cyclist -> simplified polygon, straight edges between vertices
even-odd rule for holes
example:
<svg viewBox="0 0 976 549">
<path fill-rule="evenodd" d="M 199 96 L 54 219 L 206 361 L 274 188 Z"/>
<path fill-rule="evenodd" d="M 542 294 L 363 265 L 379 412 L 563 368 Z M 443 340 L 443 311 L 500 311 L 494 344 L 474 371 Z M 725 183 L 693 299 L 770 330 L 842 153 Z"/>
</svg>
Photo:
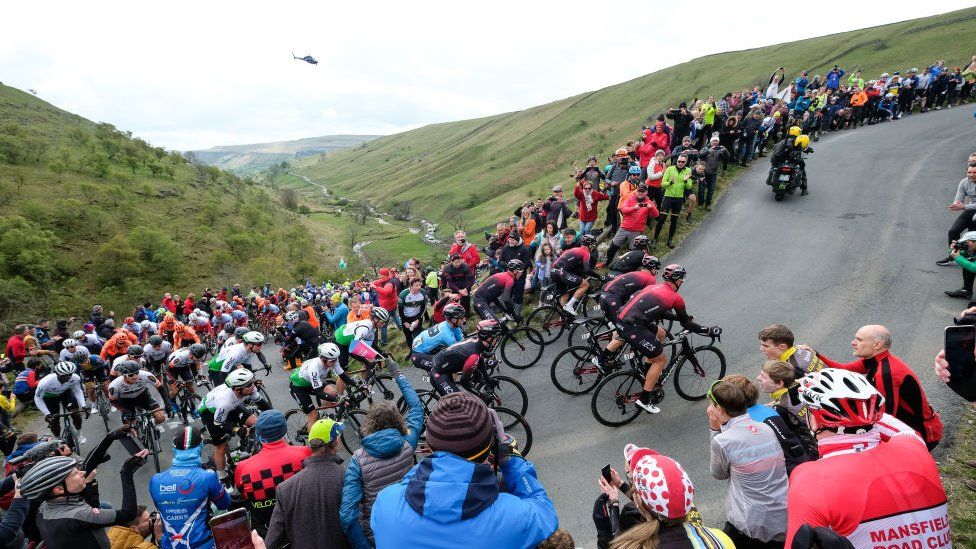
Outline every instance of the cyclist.
<svg viewBox="0 0 976 549">
<path fill-rule="evenodd" d="M 243 335 L 250 331 L 246 328 L 242 327 L 236 327 L 231 331 L 231 336 L 226 339 L 220 347 L 220 349 L 234 345 L 242 342 Z"/>
<path fill-rule="evenodd" d="M 338 364 L 340 353 L 339 347 L 333 343 L 322 343 L 317 350 L 317 357 L 304 362 L 300 368 L 293 371 L 290 376 L 290 394 L 299 404 L 302 410 L 309 417 L 307 426 L 310 430 L 313 423 L 318 420 L 316 405 L 312 400 L 313 396 L 319 403 L 323 401 L 336 402 L 345 390 L 345 385 L 358 386 L 357 382 Z M 339 378 L 335 385 L 327 383 L 329 376 L 333 373 Z"/>
<path fill-rule="evenodd" d="M 488 276 L 473 294 L 473 308 L 482 320 L 499 321 L 492 307 L 492 303 L 496 305 L 499 309 L 511 315 L 517 322 L 521 322 L 521 313 L 514 303 L 513 298 L 514 285 L 519 282 L 525 270 L 525 264 L 519 259 L 513 259 L 508 262 L 505 271 Z"/>
<path fill-rule="evenodd" d="M 177 322 L 175 316 L 170 312 L 166 312 L 158 326 L 159 334 L 166 340 L 171 343 L 173 343 L 173 335 Z"/>
<path fill-rule="evenodd" d="M 787 506 L 788 516 L 786 547 L 791 547 L 800 526 L 827 527 L 845 537 L 856 547 L 948 547 L 951 543 L 950 527 L 947 518 L 947 500 L 937 467 L 925 444 L 912 429 L 884 413 L 884 398 L 866 378 L 858 373 L 830 368 L 808 374 L 801 380 L 799 398 L 808 407 L 807 422 L 818 438 L 821 459 L 799 465 L 791 475 Z"/>
<path fill-rule="evenodd" d="M 173 352 L 168 359 L 168 381 L 169 407 L 175 415 L 179 412 L 174 399 L 177 393 L 177 381 L 192 382 L 200 375 L 200 368 L 201 362 L 207 351 L 203 344 L 198 343 Z M 188 386 L 190 393 L 195 393 L 195 385 L 191 382 Z"/>
<path fill-rule="evenodd" d="M 217 339 L 218 349 L 222 348 L 225 342 L 230 338 L 234 336 L 236 327 L 230 322 L 223 324 L 223 327 L 221 331 L 217 333 Z"/>
<path fill-rule="evenodd" d="M 375 342 L 377 331 L 389 322 L 390 316 L 388 311 L 381 307 L 372 307 L 369 318 L 345 324 L 340 331 L 335 334 L 335 342 L 339 347 L 340 353 L 339 364 L 343 369 L 348 370 L 348 363 L 350 355 L 370 368 L 378 352 L 372 347 Z"/>
<path fill-rule="evenodd" d="M 79 442 L 83 444 L 88 441 L 81 431 L 82 423 L 81 408 L 85 408 L 85 398 L 82 390 L 81 379 L 77 372 L 77 366 L 71 362 L 59 362 L 53 368 L 51 373 L 43 377 L 38 384 L 35 391 L 34 402 L 37 408 L 45 417 L 53 434 L 60 439 L 61 432 L 60 425 L 53 416 L 60 413 L 63 407 L 65 413 L 71 413 L 74 426 L 79 435 Z"/>
<path fill-rule="evenodd" d="M 100 353 L 100 357 L 108 363 L 113 363 L 117 358 L 125 356 L 128 348 L 132 343 L 127 336 L 125 332 L 118 332 L 108 339 L 103 346 Z"/>
<path fill-rule="evenodd" d="M 84 347 L 79 347 L 71 359 L 77 366 L 81 373 L 82 383 L 85 387 L 85 391 L 88 403 L 93 403 L 95 399 L 95 387 L 98 386 L 105 396 L 108 397 L 108 365 L 99 356 L 88 354 Z M 97 413 L 97 409 L 93 409 L 93 412 Z"/>
<path fill-rule="evenodd" d="M 617 314 L 624 338 L 636 352 L 643 356 L 643 362 L 648 368 L 640 398 L 635 404 L 651 414 L 659 413 L 660 409 L 651 400 L 652 392 L 657 392 L 657 399 L 663 398 L 663 392 L 656 386 L 667 360 L 657 333 L 657 323 L 661 320 L 672 316 L 686 329 L 701 335 L 717 336 L 721 334 L 721 328 L 717 326 L 707 327 L 696 324 L 686 312 L 684 300 L 678 292 L 687 274 L 685 268 L 677 264 L 671 264 L 666 267 L 662 274 L 663 283 L 645 288 L 633 295 Z"/>
<path fill-rule="evenodd" d="M 294 348 L 288 355 L 285 366 L 286 371 L 299 366 L 301 362 L 313 353 L 316 348 L 323 342 L 323 336 L 319 329 L 310 322 L 308 313 L 304 310 L 288 312 L 285 316 L 286 320 L 292 327 L 290 334 L 286 337 L 284 347 Z"/>
<path fill-rule="evenodd" d="M 154 322 L 147 319 L 140 322 L 141 330 L 141 337 L 140 342 L 144 343 L 148 341 L 149 337 L 158 334 L 158 325 Z"/>
<path fill-rule="evenodd" d="M 609 266 L 609 270 L 608 279 L 624 273 L 634 272 L 641 268 L 649 242 L 649 238 L 643 234 L 638 234 L 633 240 L 631 250 L 625 253 L 613 261 Z M 656 270 L 660 268 L 660 262 L 658 266 Z"/>
<path fill-rule="evenodd" d="M 139 363 L 132 361 L 126 361 L 118 367 L 119 376 L 109 384 L 109 399 L 113 406 L 120 411 L 123 423 L 131 422 L 139 410 L 149 411 L 153 413 L 155 424 L 160 425 L 165 419 L 165 414 L 160 403 L 149 393 L 148 387 L 153 386 L 162 393 L 162 383 L 151 373 L 142 369 Z"/>
<path fill-rule="evenodd" d="M 472 375 L 486 360 L 491 358 L 495 343 L 502 333 L 502 325 L 493 320 L 483 320 L 478 324 L 477 335 L 448 347 L 435 356 L 432 363 L 430 381 L 435 391 L 441 396 L 461 390 L 454 378 L 454 374 L 461 374 L 460 381 L 461 386 L 470 391 L 470 379 Z"/>
<path fill-rule="evenodd" d="M 84 349 L 90 353 L 87 348 L 80 346 L 79 340 L 72 338 L 67 338 L 62 343 L 62 348 L 59 354 L 58 362 L 70 361 L 75 354 L 80 349 Z"/>
<path fill-rule="evenodd" d="M 153 335 L 148 340 L 142 351 L 143 360 L 147 368 L 154 373 L 161 374 L 161 367 L 166 361 L 174 349 L 171 344 L 158 335 Z"/>
<path fill-rule="evenodd" d="M 444 321 L 419 334 L 414 340 L 410 359 L 416 367 L 429 371 L 432 364 L 433 357 L 438 351 L 461 341 L 465 337 L 460 327 L 466 322 L 467 313 L 461 305 L 452 302 L 443 308 Z"/>
<path fill-rule="evenodd" d="M 198 335 L 205 335 L 210 333 L 210 319 L 208 314 L 196 308 L 187 318 L 187 323 L 192 330 Z"/>
<path fill-rule="evenodd" d="M 119 369 L 123 363 L 131 361 L 137 363 L 141 368 L 144 364 L 143 355 L 143 347 L 139 345 L 130 345 L 127 349 L 125 354 L 114 359 L 111 363 L 109 374 L 114 379 L 120 375 Z"/>
<path fill-rule="evenodd" d="M 591 233 L 580 235 L 577 246 L 563 251 L 553 264 L 551 274 L 560 302 L 564 309 L 571 314 L 576 315 L 575 305 L 583 296 L 589 288 L 589 283 L 587 279 L 591 272 L 591 253 L 596 247 L 596 239 Z M 568 297 L 569 291 L 573 291 L 572 297 Z"/>
<path fill-rule="evenodd" d="M 261 352 L 265 339 L 261 332 L 251 331 L 244 334 L 242 342 L 222 349 L 217 356 L 212 359 L 208 365 L 210 382 L 216 387 L 223 383 L 229 372 L 241 365 L 248 364 L 252 356 L 257 355 L 262 364 L 266 362 Z"/>
<path fill-rule="evenodd" d="M 638 270 L 622 274 L 618 276 L 604 286 L 599 301 L 599 306 L 604 313 L 608 321 L 615 323 L 618 321 L 617 314 L 621 308 L 633 295 L 650 286 L 656 284 L 656 276 L 661 266 L 660 261 L 654 256 L 644 253 Z M 615 360 L 617 354 L 624 343 L 615 329 L 611 340 L 598 358 L 593 356 L 593 361 L 608 364 Z M 663 329 L 658 328 L 658 339 L 663 341 Z"/>
<path fill-rule="evenodd" d="M 91 354 L 99 354 L 103 346 L 103 341 L 98 338 L 94 333 L 89 333 L 83 330 L 77 330 L 72 333 L 72 339 L 74 339 L 81 345 L 88 349 Z"/>
<path fill-rule="evenodd" d="M 227 374 L 223 383 L 217 386 L 204 397 L 198 411 L 215 447 L 214 460 L 218 475 L 222 482 L 227 482 L 226 461 L 227 441 L 233 436 L 235 425 L 240 424 L 252 427 L 257 419 L 244 405 L 248 401 L 254 401 L 253 397 L 256 393 L 254 373 L 245 368 L 238 368 Z"/>
<path fill-rule="evenodd" d="M 194 330 L 183 323 L 176 323 L 173 335 L 173 346 L 174 350 L 197 343 L 201 342 L 199 337 Z"/>
</svg>

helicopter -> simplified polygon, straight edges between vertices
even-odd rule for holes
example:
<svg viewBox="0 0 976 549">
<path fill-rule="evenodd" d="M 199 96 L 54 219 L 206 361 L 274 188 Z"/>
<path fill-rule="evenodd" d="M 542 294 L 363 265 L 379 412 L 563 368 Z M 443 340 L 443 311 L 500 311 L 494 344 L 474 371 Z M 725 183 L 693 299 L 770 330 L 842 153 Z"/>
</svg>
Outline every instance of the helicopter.
<svg viewBox="0 0 976 549">
<path fill-rule="evenodd" d="M 318 61 L 313 57 L 311 55 L 307 55 L 303 57 L 298 57 L 294 55 L 294 51 L 293 53 L 292 51 L 293 59 L 298 60 L 304 61 L 308 63 L 313 65 L 317 65 Z"/>
</svg>

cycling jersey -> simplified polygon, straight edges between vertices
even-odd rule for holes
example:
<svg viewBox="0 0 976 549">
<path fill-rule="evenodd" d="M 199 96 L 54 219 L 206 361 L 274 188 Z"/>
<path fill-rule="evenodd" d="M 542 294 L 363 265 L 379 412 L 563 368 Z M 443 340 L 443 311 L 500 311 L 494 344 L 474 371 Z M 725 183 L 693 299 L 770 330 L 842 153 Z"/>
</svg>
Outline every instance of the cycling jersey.
<svg viewBox="0 0 976 549">
<path fill-rule="evenodd" d="M 220 345 L 220 351 L 228 347 L 235 345 L 239 342 L 235 336 L 228 336 L 222 331 L 218 337 L 218 342 Z"/>
<path fill-rule="evenodd" d="M 198 362 L 197 359 L 191 356 L 189 348 L 183 348 L 171 354 L 168 359 L 168 364 L 170 368 L 175 368 L 193 367 L 195 368 Z"/>
<path fill-rule="evenodd" d="M 92 354 L 88 348 L 80 345 L 76 347 L 74 352 L 70 351 L 65 348 L 60 351 L 59 356 L 59 361 L 63 362 L 66 361 L 74 361 L 74 354 L 79 352 L 87 356 Z"/>
<path fill-rule="evenodd" d="M 95 355 L 89 355 L 86 360 L 81 362 L 75 361 L 75 363 L 79 366 L 83 373 L 107 369 L 108 364 L 99 357 Z"/>
<path fill-rule="evenodd" d="M 632 250 L 620 256 L 612 262 L 609 268 L 610 274 L 615 275 L 623 273 L 627 273 L 636 271 L 641 268 L 645 252 L 642 250 Z"/>
<path fill-rule="evenodd" d="M 115 358 L 111 364 L 110 371 L 113 376 L 118 376 L 119 372 L 118 370 L 121 365 L 126 362 L 130 361 L 135 362 L 140 365 L 141 368 L 144 364 L 144 361 L 142 357 L 134 358 L 135 357 L 130 357 L 126 354 Z"/>
<path fill-rule="evenodd" d="M 501 304 L 506 304 L 511 303 L 511 295 L 515 280 L 512 274 L 508 272 L 501 272 L 490 276 L 486 279 L 482 283 L 475 292 L 473 298 L 477 300 L 489 303 L 494 302 Z"/>
<path fill-rule="evenodd" d="M 182 335 L 173 334 L 173 348 L 178 349 L 184 346 L 188 346 L 194 343 L 200 343 L 200 338 L 193 329 L 189 327 L 185 327 Z"/>
<path fill-rule="evenodd" d="M 83 406 L 86 401 L 81 386 L 81 377 L 77 374 L 72 374 L 70 378 L 67 382 L 61 382 L 58 378 L 57 374 L 51 373 L 41 379 L 36 388 L 35 393 L 34 402 L 40 412 L 45 416 L 51 414 L 47 405 L 44 400 L 46 398 L 58 398 L 68 391 L 72 392 L 79 407 Z"/>
<path fill-rule="evenodd" d="M 205 395 L 198 409 L 201 414 L 208 414 L 212 415 L 214 424 L 220 424 L 225 422 L 229 414 L 241 406 L 244 402 L 248 400 L 248 397 L 241 398 L 237 396 L 231 388 L 225 385 L 220 385 Z"/>
<path fill-rule="evenodd" d="M 336 343 L 342 346 L 349 346 L 351 349 L 355 341 L 360 340 L 372 345 L 375 338 L 376 332 L 375 326 L 371 319 L 365 319 L 345 324 L 340 331 L 335 334 Z"/>
<path fill-rule="evenodd" d="M 209 362 L 208 367 L 211 371 L 227 373 L 241 364 L 249 363 L 250 359 L 254 354 L 245 348 L 245 343 L 238 343 L 224 348 Z"/>
<path fill-rule="evenodd" d="M 557 259 L 552 268 L 580 276 L 587 276 L 590 272 L 590 250 L 585 246 L 579 246 L 562 252 Z"/>
<path fill-rule="evenodd" d="M 625 324 L 648 326 L 670 316 L 673 310 L 674 318 L 679 321 L 684 328 L 702 334 L 706 329 L 691 320 L 686 311 L 683 298 L 668 283 L 663 283 L 647 287 L 634 294 L 618 313 L 618 319 Z"/>
<path fill-rule="evenodd" d="M 437 354 L 434 358 L 431 370 L 431 382 L 436 391 L 442 395 L 459 391 L 452 374 L 461 373 L 460 383 L 466 387 L 471 374 L 475 372 L 481 361 L 482 354 L 485 350 L 478 338 L 474 337 L 462 341 L 451 346 Z"/>
<path fill-rule="evenodd" d="M 334 372 L 338 376 L 342 377 L 345 372 L 341 366 L 337 362 L 331 367 L 326 366 L 320 358 L 317 357 L 303 362 L 301 369 L 293 370 L 290 376 L 290 380 L 291 384 L 297 387 L 301 387 L 310 388 L 317 391 L 322 388 L 330 372 Z"/>
<path fill-rule="evenodd" d="M 109 385 L 109 395 L 110 399 L 133 399 L 138 397 L 145 392 L 148 387 L 155 387 L 157 382 L 157 378 L 149 372 L 143 370 L 138 371 L 139 377 L 136 381 L 127 383 L 125 376 L 120 376 L 113 380 Z"/>
<path fill-rule="evenodd" d="M 158 347 L 148 344 L 143 347 L 143 356 L 151 360 L 156 362 L 165 360 L 169 356 L 172 351 L 173 347 L 171 343 L 165 340 Z"/>
<path fill-rule="evenodd" d="M 655 276 L 648 271 L 642 270 L 621 274 L 605 285 L 601 294 L 599 304 L 608 319 L 612 321 L 618 320 L 618 313 L 623 305 L 636 293 L 655 283 Z"/>
<path fill-rule="evenodd" d="M 463 333 L 461 329 L 451 325 L 449 321 L 444 321 L 426 330 L 415 336 L 412 348 L 413 351 L 427 354 L 432 353 L 436 350 L 443 347 L 448 347 L 462 340 L 463 338 Z"/>
</svg>

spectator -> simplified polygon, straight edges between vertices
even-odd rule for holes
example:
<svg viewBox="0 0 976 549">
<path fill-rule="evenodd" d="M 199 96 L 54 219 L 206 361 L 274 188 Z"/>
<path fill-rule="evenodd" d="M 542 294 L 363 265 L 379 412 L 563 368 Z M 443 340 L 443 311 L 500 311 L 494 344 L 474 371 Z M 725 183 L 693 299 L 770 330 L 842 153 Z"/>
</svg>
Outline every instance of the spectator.
<svg viewBox="0 0 976 549">
<path fill-rule="evenodd" d="M 574 195 L 577 200 L 577 211 L 580 224 L 580 233 L 588 233 L 599 216 L 598 207 L 599 201 L 609 200 L 609 195 L 594 189 L 593 183 L 586 179 L 584 179 L 578 182 L 574 190 Z M 553 222 L 547 222 L 546 226 L 546 230 L 543 236 L 549 237 L 558 236 L 558 228 Z M 552 232 L 549 231 L 551 226 Z"/>
<path fill-rule="evenodd" d="M 137 509 L 137 517 L 131 522 L 125 525 L 114 526 L 107 532 L 110 544 L 110 549 L 157 549 L 157 541 L 161 536 L 161 521 L 157 513 L 150 514 L 145 506 L 139 505 Z"/>
<path fill-rule="evenodd" d="M 277 487 L 277 503 L 274 509 L 265 541 L 269 549 L 277 549 L 287 546 L 291 549 L 348 549 L 350 545 L 342 529 L 339 514 L 343 480 L 342 460 L 336 455 L 343 426 L 329 418 L 317 420 L 310 430 L 308 442 L 312 455 L 304 461 L 304 469 Z"/>
<path fill-rule="evenodd" d="M 976 230 L 976 190 L 976 163 L 969 162 L 966 177 L 959 182 L 953 203 L 948 206 L 949 211 L 959 212 L 958 216 L 948 230 L 947 241 L 950 246 L 966 232 Z M 950 265 L 954 262 L 951 256 L 938 261 L 937 265 L 946 266 Z M 971 282 L 968 287 L 970 288 L 969 294 L 973 293 Z"/>
<path fill-rule="evenodd" d="M 570 217 L 571 213 L 563 196 L 563 190 L 562 185 L 557 185 L 552 188 L 553 195 L 548 198 L 545 204 L 545 217 L 547 221 L 555 222 L 558 228 L 565 228 Z"/>
<path fill-rule="evenodd" d="M 439 289 L 441 285 L 441 280 L 440 271 L 430 266 L 428 266 L 424 281 L 424 288 L 431 303 L 437 301 L 438 297 Z M 444 264 L 441 264 L 441 269 L 443 268 Z"/>
<path fill-rule="evenodd" d="M 474 271 L 466 266 L 461 255 L 456 253 L 452 253 L 449 258 L 449 262 L 444 268 L 443 273 L 445 288 L 461 296 L 460 302 L 466 311 L 470 311 L 470 293 L 475 281 Z"/>
<path fill-rule="evenodd" d="M 506 437 L 500 423 L 479 397 L 467 392 L 457 392 L 441 398 L 428 419 L 426 439 L 433 453 L 410 471 L 402 482 L 389 486 L 380 493 L 373 506 L 371 524 L 377 548 L 412 547 L 444 548 L 456 546 L 460 538 L 468 549 L 491 548 L 534 548 L 557 529 L 557 519 L 554 507 L 536 476 L 534 466 L 505 444 Z M 505 490 L 499 489 L 495 466 L 501 472 Z M 487 460 L 495 455 L 494 466 Z"/>
<path fill-rule="evenodd" d="M 556 254 L 553 246 L 550 242 L 546 241 L 539 248 L 535 257 L 535 275 L 532 280 L 535 288 L 540 289 L 545 288 L 552 284 L 551 274 L 553 265 L 556 259 Z"/>
<path fill-rule="evenodd" d="M 801 414 L 802 406 L 799 402 L 797 393 L 796 372 L 793 366 L 786 362 L 778 360 L 765 360 L 757 379 L 760 392 L 770 395 L 771 401 L 771 406 L 784 408 L 796 414 Z"/>
<path fill-rule="evenodd" d="M 676 233 L 679 216 L 685 201 L 685 192 L 692 190 L 691 170 L 688 166 L 688 157 L 682 153 L 677 159 L 675 165 L 666 169 L 661 183 L 664 190 L 664 198 L 660 212 L 654 232 L 654 246 L 656 247 L 659 236 L 666 219 L 670 216 L 670 223 L 667 243 L 669 248 L 674 248 L 673 238 Z"/>
<path fill-rule="evenodd" d="M 857 372 L 867 377 L 884 397 L 885 412 L 893 416 L 914 429 L 926 443 L 930 450 L 937 446 L 942 436 L 943 427 L 939 414 L 931 408 L 924 391 L 915 373 L 898 357 L 890 353 L 892 339 L 890 333 L 883 325 L 868 325 L 860 328 L 856 333 L 852 342 L 853 354 L 859 359 L 845 364 L 836 362 L 818 352 L 819 358 L 829 367 Z"/>
<path fill-rule="evenodd" d="M 422 320 L 426 315 L 429 300 L 423 286 L 423 280 L 415 278 L 409 281 L 409 288 L 403 290 L 398 297 L 398 312 L 402 321 L 402 328 L 408 348 L 412 347 L 413 339 L 423 328 Z"/>
<path fill-rule="evenodd" d="M 517 221 L 517 229 L 522 241 L 527 243 L 532 242 L 535 238 L 536 234 L 540 227 L 537 222 L 530 207 L 531 203 L 528 203 L 520 209 L 520 215 Z"/>
<path fill-rule="evenodd" d="M 683 142 L 683 138 L 689 135 L 691 123 L 694 117 L 689 113 L 685 102 L 681 102 L 678 108 L 668 110 L 665 117 L 674 121 L 671 139 L 671 148 L 673 149 L 679 144 Z"/>
<path fill-rule="evenodd" d="M 759 332 L 760 350 L 767 360 L 787 361 L 794 369 L 795 373 L 794 378 L 798 379 L 807 373 L 823 368 L 824 364 L 809 346 L 795 346 L 795 337 L 792 331 L 784 325 L 774 324 L 763 329 Z"/>
<path fill-rule="evenodd" d="M 397 306 L 398 296 L 395 284 L 391 281 L 392 277 L 396 275 L 396 269 L 392 270 L 388 268 L 381 268 L 379 271 L 379 278 L 372 282 L 372 287 L 377 293 L 380 307 L 384 308 L 389 314 L 392 320 L 399 325 L 399 319 L 397 315 Z M 386 346 L 388 341 L 387 336 L 387 323 L 384 323 L 380 333 L 380 346 Z"/>
<path fill-rule="evenodd" d="M 648 186 L 648 193 L 660 211 L 663 194 L 661 183 L 667 165 L 667 152 L 663 150 L 659 149 L 648 167 L 648 172 L 646 182 Z"/>
<path fill-rule="evenodd" d="M 276 488 L 282 483 L 293 476 L 302 469 L 304 460 L 312 454 L 308 446 L 291 446 L 285 439 L 287 432 L 287 425 L 284 414 L 280 411 L 271 409 L 261 412 L 255 425 L 255 435 L 262 444 L 261 451 L 236 465 L 234 484 L 243 497 L 249 513 L 251 526 L 262 536 L 266 534 L 276 500 Z"/>
<path fill-rule="evenodd" d="M 356 450 L 349 461 L 344 478 L 340 516 L 343 529 L 353 549 L 370 549 L 374 543 L 370 523 L 371 509 L 378 493 L 387 486 L 400 481 L 414 465 L 414 455 L 423 425 L 424 407 L 412 386 L 394 361 L 387 359 L 387 368 L 398 384 L 408 409 L 408 416 L 405 420 L 392 401 L 377 401 L 371 405 L 361 429 L 362 448 Z"/>
<path fill-rule="evenodd" d="M 325 315 L 326 320 L 332 328 L 334 332 L 338 330 L 347 323 L 349 313 L 350 309 L 343 300 L 341 293 L 335 293 L 327 300 L 327 309 Z"/>
<path fill-rule="evenodd" d="M 783 547 L 786 531 L 786 501 L 788 480 L 783 452 L 772 429 L 768 425 L 754 421 L 748 414 L 746 396 L 735 384 L 722 380 L 713 385 L 708 394 L 710 404 L 707 410 L 711 432 L 711 474 L 718 479 L 729 479 L 730 483 L 726 498 L 727 521 L 723 530 L 733 541 L 736 547 Z"/>
<path fill-rule="evenodd" d="M 634 194 L 622 202 L 620 208 L 622 219 L 619 229 L 613 238 L 603 262 L 597 264 L 597 268 L 602 268 L 611 263 L 617 251 L 626 244 L 628 250 L 633 248 L 634 239 L 645 231 L 649 221 L 659 216 L 659 212 L 654 202 L 648 198 L 648 188 L 645 184 L 641 183 Z"/>
<path fill-rule="evenodd" d="M 961 289 L 943 292 L 948 296 L 962 298 L 969 300 L 972 296 L 973 292 L 973 284 L 976 279 L 976 245 L 976 231 L 969 231 L 962 234 L 958 241 L 954 242 L 951 247 L 948 259 L 952 260 L 962 268 L 963 285 Z"/>
<path fill-rule="evenodd" d="M 5 366 L 4 371 L 10 371 L 21 372 L 24 368 L 24 361 L 27 355 L 24 340 L 27 328 L 24 324 L 14 326 L 13 333 L 6 343 L 4 356 L 9 359 L 9 364 Z"/>
<path fill-rule="evenodd" d="M 535 549 L 576 549 L 576 544 L 570 533 L 562 529 L 557 529 L 551 536 L 539 544 Z"/>
<path fill-rule="evenodd" d="M 731 153 L 719 144 L 720 140 L 718 136 L 710 137 L 709 146 L 701 151 L 699 157 L 704 163 L 704 178 L 699 185 L 698 191 L 698 195 L 704 202 L 704 206 L 706 210 L 710 211 L 711 204 L 717 181 L 717 175 L 719 162 L 727 162 Z"/>
</svg>

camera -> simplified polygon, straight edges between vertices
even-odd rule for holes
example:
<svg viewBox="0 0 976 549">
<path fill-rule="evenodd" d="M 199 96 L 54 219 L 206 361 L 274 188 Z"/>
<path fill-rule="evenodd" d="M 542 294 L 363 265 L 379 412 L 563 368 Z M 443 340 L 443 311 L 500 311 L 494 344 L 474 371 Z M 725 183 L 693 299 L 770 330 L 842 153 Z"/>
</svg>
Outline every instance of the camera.
<svg viewBox="0 0 976 549">
<path fill-rule="evenodd" d="M 957 242 L 953 242 L 951 246 L 954 251 L 963 252 L 966 248 L 966 247 L 964 243 Z"/>
<path fill-rule="evenodd" d="M 547 199 L 548 202 L 552 202 L 556 201 L 556 197 L 552 196 L 549 196 Z"/>
</svg>

